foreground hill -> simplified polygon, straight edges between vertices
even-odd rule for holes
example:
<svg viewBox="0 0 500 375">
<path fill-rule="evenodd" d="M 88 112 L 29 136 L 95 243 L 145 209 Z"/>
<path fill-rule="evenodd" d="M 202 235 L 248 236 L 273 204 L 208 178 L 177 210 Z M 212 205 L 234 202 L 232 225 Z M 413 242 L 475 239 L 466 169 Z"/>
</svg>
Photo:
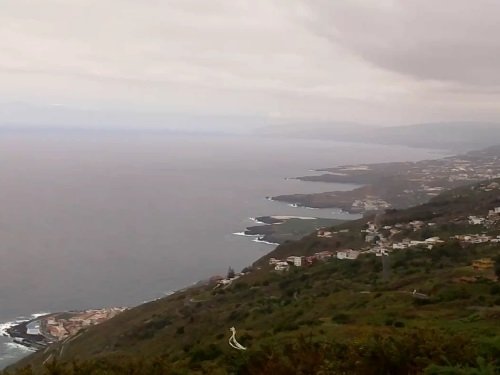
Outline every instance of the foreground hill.
<svg viewBox="0 0 500 375">
<path fill-rule="evenodd" d="M 427 204 L 404 210 L 391 210 L 382 215 L 339 225 L 320 235 L 314 233 L 298 241 L 285 243 L 255 263 L 248 273 L 225 283 L 202 285 L 180 291 L 168 297 L 133 308 L 98 326 L 92 327 L 72 338 L 34 354 L 17 364 L 10 374 L 295 374 L 497 374 L 500 370 L 500 286 L 497 276 L 500 272 L 500 217 L 493 209 L 500 206 L 499 181 L 485 183 L 453 190 L 434 198 Z M 292 255 L 304 257 L 301 267 L 289 266 L 289 271 L 277 272 L 269 262 L 270 258 L 283 259 Z M 229 328 L 235 326 L 237 339 L 247 350 L 237 350 L 228 345 Z M 362 252 L 356 259 L 336 259 L 347 248 Z M 470 224 L 473 214 L 482 224 Z M 407 244 L 405 249 L 393 250 L 395 245 Z M 321 261 L 314 254 L 330 254 Z M 389 256 L 378 256 L 390 252 Z"/>
</svg>

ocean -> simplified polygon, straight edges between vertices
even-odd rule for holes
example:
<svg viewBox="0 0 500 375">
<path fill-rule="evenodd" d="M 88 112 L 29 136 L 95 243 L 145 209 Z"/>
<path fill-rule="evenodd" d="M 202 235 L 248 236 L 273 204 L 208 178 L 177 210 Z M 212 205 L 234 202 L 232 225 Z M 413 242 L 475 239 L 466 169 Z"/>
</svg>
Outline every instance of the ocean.
<svg viewBox="0 0 500 375">
<path fill-rule="evenodd" d="M 339 210 L 296 208 L 283 203 L 267 200 L 266 196 L 351 189 L 355 185 L 306 182 L 286 178 L 314 173 L 309 170 L 343 164 L 427 159 L 438 157 L 435 151 L 395 146 L 370 145 L 314 140 L 300 140 L 228 136 L 188 136 L 112 134 L 93 134 L 2 134 L 0 139 L 0 333 L 9 323 L 37 313 L 114 306 L 133 306 L 165 295 L 172 291 L 217 274 L 224 275 L 230 265 L 238 271 L 273 249 L 273 245 L 253 242 L 251 238 L 234 235 L 253 223 L 252 216 L 283 215 L 356 218 Z M 0 337 L 0 369 L 27 354 L 27 349 L 14 344 L 6 337 Z"/>
</svg>

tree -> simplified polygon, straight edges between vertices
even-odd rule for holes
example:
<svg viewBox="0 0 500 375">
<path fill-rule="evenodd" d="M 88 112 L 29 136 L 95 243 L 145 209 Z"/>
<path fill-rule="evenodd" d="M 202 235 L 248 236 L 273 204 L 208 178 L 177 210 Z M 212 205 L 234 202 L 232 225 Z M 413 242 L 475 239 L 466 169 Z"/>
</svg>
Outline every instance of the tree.
<svg viewBox="0 0 500 375">
<path fill-rule="evenodd" d="M 227 273 L 227 279 L 231 279 L 231 278 L 235 277 L 235 272 L 233 268 L 231 267 L 229 267 Z"/>
</svg>

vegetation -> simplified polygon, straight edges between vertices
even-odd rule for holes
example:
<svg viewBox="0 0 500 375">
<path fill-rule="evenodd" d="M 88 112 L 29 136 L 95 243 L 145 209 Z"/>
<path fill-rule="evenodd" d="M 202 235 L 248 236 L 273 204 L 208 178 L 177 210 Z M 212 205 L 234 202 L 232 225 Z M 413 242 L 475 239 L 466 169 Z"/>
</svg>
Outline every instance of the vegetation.
<svg viewBox="0 0 500 375">
<path fill-rule="evenodd" d="M 4 374 L 74 375 L 79 374 L 273 374 L 500 374 L 500 285 L 495 276 L 498 271 L 500 248 L 498 244 L 487 243 L 464 246 L 452 240 L 431 249 L 412 248 L 393 252 L 389 258 L 390 278 L 383 278 L 381 257 L 364 253 L 356 260 L 332 260 L 280 273 L 273 271 L 267 261 L 270 256 L 281 258 L 291 255 L 310 255 L 317 251 L 347 247 L 358 248 L 366 245 L 360 233 L 369 218 L 343 224 L 335 229 L 348 229 L 331 238 L 319 238 L 312 234 L 298 241 L 285 243 L 253 265 L 252 271 L 225 287 L 203 285 L 177 292 L 169 297 L 136 307 L 98 326 L 92 327 L 65 343 L 56 344 L 25 359 Z M 430 219 L 437 224 L 427 233 L 413 232 L 408 234 L 417 238 L 466 230 L 468 224 L 462 220 L 468 213 L 490 208 L 497 195 L 468 188 L 448 193 L 425 205 L 406 210 L 392 211 L 378 218 L 383 223 Z M 229 329 L 236 326 L 238 341 L 248 349 L 240 352 L 228 346 Z M 473 270 L 472 262 L 480 258 L 490 258 L 496 261 L 494 269 Z"/>
</svg>

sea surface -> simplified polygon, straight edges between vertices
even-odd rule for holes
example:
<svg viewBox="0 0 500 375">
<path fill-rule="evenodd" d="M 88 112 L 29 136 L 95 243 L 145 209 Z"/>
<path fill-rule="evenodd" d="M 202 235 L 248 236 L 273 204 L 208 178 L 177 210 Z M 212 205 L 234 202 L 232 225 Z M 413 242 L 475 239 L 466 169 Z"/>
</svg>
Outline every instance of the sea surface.
<svg viewBox="0 0 500 375">
<path fill-rule="evenodd" d="M 0 334 L 9 322 L 27 318 L 36 313 L 111 306 L 132 306 L 163 296 L 172 291 L 217 274 L 225 274 L 229 266 L 239 270 L 273 249 L 272 245 L 254 242 L 249 238 L 233 235 L 253 223 L 251 217 L 270 215 L 286 215 L 352 218 L 356 217 L 333 209 L 316 210 L 296 207 L 264 199 L 272 195 L 352 189 L 355 185 L 306 182 L 286 178 L 314 173 L 311 169 L 343 164 L 426 159 L 438 157 L 434 151 L 404 147 L 355 144 L 326 141 L 273 139 L 255 137 L 92 134 L 28 135 L 2 134 L 0 138 L 0 324 Z M 27 353 L 26 349 L 14 344 L 6 337 L 0 337 L 0 369 Z"/>
</svg>

